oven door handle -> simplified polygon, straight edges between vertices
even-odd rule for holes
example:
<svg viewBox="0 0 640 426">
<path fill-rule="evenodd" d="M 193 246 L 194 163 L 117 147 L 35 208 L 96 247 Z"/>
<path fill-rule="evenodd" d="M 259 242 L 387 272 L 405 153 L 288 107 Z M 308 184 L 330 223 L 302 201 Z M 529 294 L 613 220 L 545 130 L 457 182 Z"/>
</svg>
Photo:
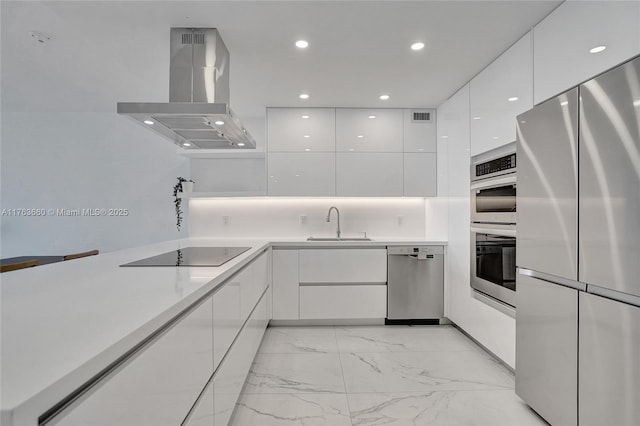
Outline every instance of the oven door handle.
<svg viewBox="0 0 640 426">
<path fill-rule="evenodd" d="M 503 236 L 516 237 L 516 232 L 515 225 L 486 224 L 482 224 L 481 223 L 482 227 L 473 226 L 469 229 L 472 233 L 476 233 L 489 234 Z"/>
<path fill-rule="evenodd" d="M 498 186 L 502 186 L 511 184 L 515 186 L 517 180 L 515 174 L 510 174 L 510 175 L 492 178 L 489 178 L 483 181 L 472 182 L 470 188 L 472 190 L 483 189 L 487 189 L 492 188 Z"/>
</svg>

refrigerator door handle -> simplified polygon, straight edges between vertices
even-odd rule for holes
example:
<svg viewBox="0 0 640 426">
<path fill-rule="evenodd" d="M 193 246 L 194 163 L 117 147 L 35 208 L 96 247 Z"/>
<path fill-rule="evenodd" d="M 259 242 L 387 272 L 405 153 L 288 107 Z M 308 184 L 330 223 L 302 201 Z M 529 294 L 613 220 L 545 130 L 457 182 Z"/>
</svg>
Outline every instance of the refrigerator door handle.
<svg viewBox="0 0 640 426">
<path fill-rule="evenodd" d="M 535 278 L 539 279 L 570 288 L 581 291 L 587 291 L 587 284 L 582 282 L 570 280 L 562 277 L 529 269 L 517 267 L 518 274 Z"/>
<path fill-rule="evenodd" d="M 587 293 L 588 293 L 604 297 L 612 300 L 629 304 L 640 308 L 640 296 L 624 293 L 594 285 L 590 284 L 587 284 Z"/>
</svg>

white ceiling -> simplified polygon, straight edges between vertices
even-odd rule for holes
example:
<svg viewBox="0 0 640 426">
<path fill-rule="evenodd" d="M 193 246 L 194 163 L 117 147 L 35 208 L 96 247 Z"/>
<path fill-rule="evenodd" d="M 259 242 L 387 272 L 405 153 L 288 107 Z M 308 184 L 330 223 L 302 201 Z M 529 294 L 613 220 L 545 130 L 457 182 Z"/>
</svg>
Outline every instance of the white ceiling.
<svg viewBox="0 0 640 426">
<path fill-rule="evenodd" d="M 265 106 L 297 106 L 428 107 L 440 104 L 551 11 L 562 1 L 530 1 L 226 1 L 139 1 L 1 2 L 2 34 L 2 109 L 22 111 L 115 111 L 115 101 L 167 102 L 168 96 L 169 27 L 217 27 L 231 54 L 231 106 L 241 118 L 264 116 Z M 28 35 L 32 29 L 53 37 L 50 42 L 39 44 Z M 304 52 L 294 47 L 294 42 L 302 37 L 311 44 Z M 418 53 L 408 47 L 413 41 L 424 41 L 427 47 Z M 303 91 L 312 95 L 308 101 L 300 101 L 297 95 Z M 390 93 L 390 101 L 379 101 L 378 94 Z"/>
</svg>

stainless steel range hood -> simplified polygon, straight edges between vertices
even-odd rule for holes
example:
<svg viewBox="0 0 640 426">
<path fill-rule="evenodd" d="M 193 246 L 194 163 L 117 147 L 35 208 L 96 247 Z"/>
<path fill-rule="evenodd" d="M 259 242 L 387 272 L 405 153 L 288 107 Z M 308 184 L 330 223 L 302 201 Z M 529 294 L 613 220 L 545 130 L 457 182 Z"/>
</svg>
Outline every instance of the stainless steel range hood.
<svg viewBox="0 0 640 426">
<path fill-rule="evenodd" d="M 185 149 L 255 149 L 255 141 L 229 108 L 229 69 L 230 55 L 216 28 L 171 28 L 170 45 L 170 91 L 168 103 L 143 103 L 121 102 L 117 104 L 117 112 L 130 117 L 145 126 L 170 139 L 177 145 Z"/>
</svg>

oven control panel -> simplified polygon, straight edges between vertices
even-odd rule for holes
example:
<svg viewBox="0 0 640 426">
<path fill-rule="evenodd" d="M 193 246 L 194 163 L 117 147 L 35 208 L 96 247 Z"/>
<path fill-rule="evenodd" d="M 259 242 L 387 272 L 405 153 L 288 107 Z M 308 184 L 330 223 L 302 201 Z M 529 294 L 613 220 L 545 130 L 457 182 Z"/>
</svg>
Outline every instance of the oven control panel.
<svg viewBox="0 0 640 426">
<path fill-rule="evenodd" d="M 475 176 L 478 177 L 499 172 L 505 171 L 516 168 L 516 153 L 509 155 L 485 162 L 481 163 L 475 165 Z"/>
</svg>

